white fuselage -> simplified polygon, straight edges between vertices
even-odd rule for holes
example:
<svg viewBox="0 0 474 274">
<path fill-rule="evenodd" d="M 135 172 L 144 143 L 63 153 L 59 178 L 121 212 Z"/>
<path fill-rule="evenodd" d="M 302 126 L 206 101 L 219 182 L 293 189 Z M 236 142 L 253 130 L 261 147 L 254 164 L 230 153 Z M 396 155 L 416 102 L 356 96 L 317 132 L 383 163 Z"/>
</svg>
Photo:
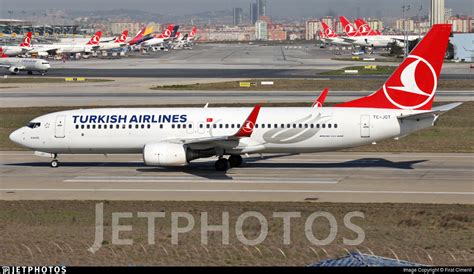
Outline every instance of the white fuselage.
<svg viewBox="0 0 474 274">
<path fill-rule="evenodd" d="M 388 47 L 391 43 L 396 42 L 403 42 L 405 38 L 404 36 L 396 35 L 375 35 L 373 36 L 359 36 L 349 37 L 347 38 L 354 42 L 353 43 L 354 45 L 363 46 L 384 47 Z M 411 41 L 419 38 L 419 36 L 408 36 L 408 41 Z"/>
<path fill-rule="evenodd" d="M 180 140 L 221 136 L 231 136 L 236 133 L 252 109 L 248 108 L 104 108 L 63 111 L 49 114 L 33 119 L 32 123 L 38 125 L 33 128 L 25 126 L 13 132 L 10 136 L 11 140 L 30 149 L 49 153 L 74 154 L 142 153 L 146 144 L 160 142 L 176 142 Z M 196 150 L 220 147 L 227 154 L 260 153 L 279 153 L 288 152 L 297 153 L 327 151 L 359 146 L 382 140 L 401 136 L 432 125 L 433 118 L 400 122 L 397 116 L 401 114 L 416 113 L 418 111 L 368 108 L 288 108 L 261 108 L 252 136 L 232 141 L 216 141 L 211 144 L 201 143 L 192 143 L 186 146 Z"/>
<path fill-rule="evenodd" d="M 25 53 L 28 49 L 27 47 L 13 46 L 1 46 L 2 50 L 3 50 L 3 54 L 4 54 L 8 56 L 16 56 Z"/>
<path fill-rule="evenodd" d="M 7 58 L 0 58 L 0 67 L 3 67 L 10 70 L 11 72 L 16 73 L 20 71 L 38 71 L 45 72 L 51 67 L 48 61 L 40 59 L 24 58 L 9 57 Z"/>
<path fill-rule="evenodd" d="M 126 45 L 125 44 L 123 41 L 123 43 L 112 41 L 110 42 L 104 43 L 100 43 L 99 46 L 99 50 L 103 50 L 102 51 L 106 50 L 110 50 L 120 48 Z"/>
<path fill-rule="evenodd" d="M 32 53 L 37 53 L 54 51 L 59 54 L 64 53 L 89 53 L 93 51 L 94 47 L 99 47 L 97 46 L 92 45 L 70 44 L 47 44 L 43 45 L 35 45 L 32 49 L 27 52 Z"/>
<path fill-rule="evenodd" d="M 155 38 L 157 37 L 150 39 L 143 42 L 143 45 L 146 46 L 154 46 L 163 44 L 163 43 L 168 40 L 167 39 L 161 38 Z"/>
</svg>

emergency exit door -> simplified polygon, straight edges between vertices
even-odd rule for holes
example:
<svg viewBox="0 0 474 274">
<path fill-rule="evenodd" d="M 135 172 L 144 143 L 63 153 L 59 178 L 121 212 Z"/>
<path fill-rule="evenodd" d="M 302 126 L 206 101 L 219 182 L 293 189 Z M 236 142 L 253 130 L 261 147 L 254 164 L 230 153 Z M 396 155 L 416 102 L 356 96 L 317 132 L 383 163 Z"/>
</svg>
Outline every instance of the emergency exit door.
<svg viewBox="0 0 474 274">
<path fill-rule="evenodd" d="M 65 116 L 57 116 L 55 126 L 55 137 L 58 138 L 64 138 L 65 136 Z"/>
</svg>

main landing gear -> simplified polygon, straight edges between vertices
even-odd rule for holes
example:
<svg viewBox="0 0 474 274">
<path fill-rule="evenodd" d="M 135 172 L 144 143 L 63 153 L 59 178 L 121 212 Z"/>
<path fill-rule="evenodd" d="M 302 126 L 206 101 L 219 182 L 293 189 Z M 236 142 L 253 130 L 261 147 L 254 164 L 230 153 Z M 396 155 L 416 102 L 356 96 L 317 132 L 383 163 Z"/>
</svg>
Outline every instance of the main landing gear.
<svg viewBox="0 0 474 274">
<path fill-rule="evenodd" d="M 57 158 L 57 154 L 55 154 L 53 155 L 53 159 L 50 163 L 50 165 L 52 168 L 56 168 L 59 167 L 59 161 L 55 158 Z"/>
<path fill-rule="evenodd" d="M 231 155 L 228 159 L 221 157 L 215 162 L 215 166 L 216 170 L 221 171 L 227 171 L 229 168 L 234 167 L 238 167 L 242 164 L 243 160 L 241 156 L 239 155 Z"/>
</svg>

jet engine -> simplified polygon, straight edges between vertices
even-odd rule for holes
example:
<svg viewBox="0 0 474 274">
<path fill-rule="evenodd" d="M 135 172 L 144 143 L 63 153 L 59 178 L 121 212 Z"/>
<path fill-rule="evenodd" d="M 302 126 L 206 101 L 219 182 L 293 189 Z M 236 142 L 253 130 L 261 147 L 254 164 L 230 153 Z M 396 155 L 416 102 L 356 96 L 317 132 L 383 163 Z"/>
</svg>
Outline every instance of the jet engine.
<svg viewBox="0 0 474 274">
<path fill-rule="evenodd" d="M 193 150 L 186 146 L 181 144 L 166 143 L 162 142 L 155 143 L 146 144 L 143 150 L 143 159 L 145 164 L 151 166 L 182 166 L 188 164 L 192 160 L 200 158 L 209 157 L 216 155 L 214 149 L 198 150 Z"/>
<path fill-rule="evenodd" d="M 13 67 L 13 66 L 9 68 L 9 71 L 14 74 L 18 74 L 20 71 L 21 70 L 17 67 Z"/>
</svg>

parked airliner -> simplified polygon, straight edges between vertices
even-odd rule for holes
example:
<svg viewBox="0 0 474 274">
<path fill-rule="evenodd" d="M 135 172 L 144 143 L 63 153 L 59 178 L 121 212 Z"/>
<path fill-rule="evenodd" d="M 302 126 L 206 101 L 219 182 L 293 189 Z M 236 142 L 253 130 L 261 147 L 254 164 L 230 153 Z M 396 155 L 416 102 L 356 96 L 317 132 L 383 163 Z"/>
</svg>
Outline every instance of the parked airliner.
<svg viewBox="0 0 474 274">
<path fill-rule="evenodd" d="M 78 153 L 93 154 L 129 153 L 143 154 L 144 164 L 152 166 L 182 166 L 197 158 L 218 156 L 215 168 L 222 171 L 242 165 L 242 154 L 261 153 L 305 153 L 337 150 L 369 144 L 391 138 L 399 138 L 419 130 L 433 126 L 441 114 L 461 104 L 457 103 L 432 108 L 433 101 L 451 30 L 451 24 L 436 24 L 379 90 L 367 96 L 331 107 L 262 107 L 258 105 L 252 108 L 108 108 L 71 110 L 52 113 L 35 118 L 25 126 L 11 133 L 10 140 L 30 149 L 50 154 L 53 158 L 51 166 L 58 167 L 57 155 Z"/>
<path fill-rule="evenodd" d="M 41 59 L 25 58 L 9 57 L 3 53 L 3 49 L 4 48 L 0 47 L 0 68 L 4 68 L 9 70 L 13 74 L 17 74 L 21 71 L 27 71 L 27 73 L 31 75 L 35 70 L 43 75 L 47 72 L 47 70 L 51 67 L 49 62 L 45 60 Z"/>
</svg>

